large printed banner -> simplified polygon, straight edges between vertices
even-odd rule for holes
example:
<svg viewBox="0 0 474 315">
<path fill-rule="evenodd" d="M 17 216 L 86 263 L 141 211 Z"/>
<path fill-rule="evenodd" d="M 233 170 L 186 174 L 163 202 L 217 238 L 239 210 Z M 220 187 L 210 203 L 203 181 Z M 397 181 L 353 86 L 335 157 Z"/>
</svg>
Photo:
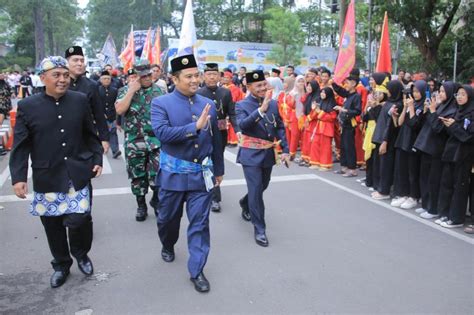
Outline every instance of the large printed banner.
<svg viewBox="0 0 474 315">
<path fill-rule="evenodd" d="M 134 38 L 135 56 L 140 57 L 142 53 L 148 30 L 138 30 L 140 31 L 135 31 L 133 32 Z"/>
<path fill-rule="evenodd" d="M 229 68 L 236 72 L 241 66 L 245 66 L 248 70 L 269 70 L 275 66 L 275 62 L 267 57 L 270 52 L 273 44 L 238 42 L 217 41 L 209 40 L 198 40 L 195 49 L 197 56 L 199 67 L 202 68 L 205 63 L 218 63 L 220 68 Z M 334 49 L 329 47 L 303 46 L 303 56 L 300 64 L 296 68 L 297 72 L 304 72 L 307 68 L 312 67 L 324 66 L 332 70 L 338 52 Z M 171 59 L 177 54 L 179 39 L 168 39 L 169 48 L 167 56 Z"/>
</svg>

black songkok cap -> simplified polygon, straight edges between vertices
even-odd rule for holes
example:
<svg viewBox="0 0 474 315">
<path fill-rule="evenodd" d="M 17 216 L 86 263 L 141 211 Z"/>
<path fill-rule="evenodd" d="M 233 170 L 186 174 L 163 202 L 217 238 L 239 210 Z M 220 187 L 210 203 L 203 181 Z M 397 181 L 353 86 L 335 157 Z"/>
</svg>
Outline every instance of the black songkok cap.
<svg viewBox="0 0 474 315">
<path fill-rule="evenodd" d="M 172 73 L 182 70 L 190 68 L 197 68 L 197 65 L 196 60 L 193 54 L 189 54 L 191 55 L 185 55 L 177 57 L 171 60 L 171 67 Z"/>
<path fill-rule="evenodd" d="M 355 77 L 360 77 L 360 72 L 359 68 L 353 68 L 350 73 L 350 76 Z"/>
<path fill-rule="evenodd" d="M 101 72 L 101 76 L 111 76 L 110 72 L 106 70 L 104 70 Z"/>
<path fill-rule="evenodd" d="M 205 66 L 204 72 L 211 71 L 217 71 L 217 72 L 219 71 L 218 64 L 216 63 L 206 63 Z"/>
<path fill-rule="evenodd" d="M 345 79 L 347 80 L 356 82 L 356 85 L 359 84 L 360 79 L 358 78 L 360 77 L 353 76 L 352 74 Z"/>
<path fill-rule="evenodd" d="M 272 67 L 271 72 L 278 74 L 279 76 L 281 72 L 279 69 L 273 68 Z"/>
<path fill-rule="evenodd" d="M 246 79 L 247 83 L 250 83 L 257 82 L 265 80 L 265 77 L 263 71 L 259 70 L 257 70 L 250 72 L 246 73 Z"/>
<path fill-rule="evenodd" d="M 77 55 L 84 56 L 83 52 L 82 47 L 78 46 L 72 46 L 67 49 L 66 48 L 65 54 L 65 58 L 68 58 L 73 55 Z"/>
</svg>

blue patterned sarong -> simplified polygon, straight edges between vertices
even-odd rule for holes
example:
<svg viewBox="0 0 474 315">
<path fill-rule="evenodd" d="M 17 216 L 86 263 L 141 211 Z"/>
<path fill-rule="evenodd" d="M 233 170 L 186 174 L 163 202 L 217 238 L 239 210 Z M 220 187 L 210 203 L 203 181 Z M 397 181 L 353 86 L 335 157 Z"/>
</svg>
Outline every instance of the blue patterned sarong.
<svg viewBox="0 0 474 315">
<path fill-rule="evenodd" d="M 71 181 L 69 183 L 69 191 L 66 193 L 57 192 L 41 193 L 34 192 L 33 200 L 30 206 L 30 213 L 35 216 L 59 216 L 74 213 L 85 213 L 90 212 L 91 208 L 90 203 L 90 191 L 88 185 L 78 191 L 75 190 Z"/>
<path fill-rule="evenodd" d="M 163 151 L 160 151 L 160 169 L 171 173 L 184 174 L 202 172 L 204 178 L 207 191 L 210 191 L 214 186 L 212 178 L 213 175 L 212 170 L 213 164 L 211 158 L 207 157 L 203 160 L 202 164 L 195 163 L 177 158 L 170 155 Z"/>
</svg>

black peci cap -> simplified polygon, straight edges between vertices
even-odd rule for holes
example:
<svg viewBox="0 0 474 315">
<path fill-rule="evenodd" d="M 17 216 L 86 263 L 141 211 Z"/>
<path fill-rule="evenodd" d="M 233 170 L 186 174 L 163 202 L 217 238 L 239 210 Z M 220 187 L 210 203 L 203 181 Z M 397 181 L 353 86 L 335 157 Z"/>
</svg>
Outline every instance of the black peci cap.
<svg viewBox="0 0 474 315">
<path fill-rule="evenodd" d="M 211 71 L 217 71 L 217 72 L 219 71 L 218 64 L 216 63 L 206 63 L 205 65 L 204 72 Z"/>
<path fill-rule="evenodd" d="M 281 71 L 280 70 L 276 68 L 272 68 L 271 71 L 272 72 L 278 74 L 276 75 L 280 75 Z"/>
<path fill-rule="evenodd" d="M 66 48 L 65 54 L 65 58 L 68 58 L 73 55 L 77 55 L 84 56 L 83 52 L 82 47 L 78 46 L 72 46 L 67 49 Z"/>
<path fill-rule="evenodd" d="M 246 73 L 246 79 L 247 83 L 250 83 L 257 82 L 265 80 L 265 77 L 263 71 L 259 70 L 257 70 L 250 72 Z"/>
<path fill-rule="evenodd" d="M 182 70 L 190 68 L 197 68 L 197 63 L 195 58 L 194 55 L 190 54 L 191 55 L 185 55 L 177 57 L 171 60 L 171 67 L 172 73 Z"/>
</svg>

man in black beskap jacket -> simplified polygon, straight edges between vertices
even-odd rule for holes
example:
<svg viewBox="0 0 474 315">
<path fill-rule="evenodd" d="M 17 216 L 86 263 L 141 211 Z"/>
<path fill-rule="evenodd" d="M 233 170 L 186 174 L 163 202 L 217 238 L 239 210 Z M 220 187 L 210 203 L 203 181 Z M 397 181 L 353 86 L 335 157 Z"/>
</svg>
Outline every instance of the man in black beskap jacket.
<svg viewBox="0 0 474 315">
<path fill-rule="evenodd" d="M 113 156 L 116 160 L 122 153 L 119 149 L 119 145 L 117 133 L 117 115 L 115 107 L 115 103 L 117 98 L 118 93 L 118 89 L 113 86 L 112 82 L 113 78 L 108 70 L 104 70 L 101 74 L 99 81 L 100 83 L 98 92 L 101 103 L 104 108 L 105 115 L 109 133 L 109 141 Z"/>
<path fill-rule="evenodd" d="M 30 206 L 30 214 L 40 217 L 45 230 L 51 252 L 54 258 L 52 262 L 54 272 L 51 278 L 51 286 L 55 288 L 60 286 L 66 281 L 72 262 L 70 254 L 77 259 L 80 271 L 89 276 L 93 273 L 92 263 L 87 255 L 92 245 L 92 220 L 91 215 L 92 195 L 91 178 L 100 176 L 102 169 L 102 147 L 93 124 L 88 99 L 84 94 L 67 90 L 70 80 L 67 62 L 64 58 L 56 56 L 45 58 L 40 66 L 41 78 L 45 85 L 46 91 L 21 100 L 18 105 L 16 123 L 14 131 L 14 141 L 9 163 L 14 193 L 20 198 L 25 199 L 27 194 L 28 161 L 31 156 L 33 175 L 33 200 Z"/>
<path fill-rule="evenodd" d="M 345 79 L 345 89 L 335 83 L 332 84 L 334 91 L 339 95 L 345 98 L 343 106 L 335 106 L 334 109 L 339 112 L 338 118 L 340 122 L 342 130 L 341 137 L 341 159 L 340 157 L 341 170 L 336 172 L 341 174 L 345 177 L 352 177 L 357 176 L 356 168 L 357 164 L 355 142 L 355 128 L 357 127 L 356 116 L 361 115 L 361 96 L 357 93 L 356 88 L 359 82 L 359 78 L 351 75 Z"/>
<path fill-rule="evenodd" d="M 99 99 L 98 92 L 98 83 L 88 78 L 85 75 L 85 60 L 82 48 L 79 46 L 70 46 L 65 52 L 65 57 L 68 61 L 69 68 L 71 79 L 69 90 L 76 91 L 86 94 L 90 104 L 93 117 L 98 133 L 100 139 L 105 153 L 107 153 L 109 148 L 109 133 L 106 121 L 103 107 Z"/>
<path fill-rule="evenodd" d="M 220 75 L 217 63 L 207 63 L 204 70 L 204 86 L 196 92 L 196 93 L 213 100 L 217 112 L 218 126 L 221 133 L 222 147 L 220 148 L 223 153 L 227 144 L 227 118 L 228 118 L 237 134 L 240 130 L 236 120 L 235 107 L 230 90 L 222 87 L 218 87 L 217 84 L 220 79 Z M 214 190 L 213 197 L 211 204 L 211 211 L 215 212 L 219 212 L 221 209 L 219 202 L 222 200 L 220 188 L 218 185 Z"/>
</svg>

